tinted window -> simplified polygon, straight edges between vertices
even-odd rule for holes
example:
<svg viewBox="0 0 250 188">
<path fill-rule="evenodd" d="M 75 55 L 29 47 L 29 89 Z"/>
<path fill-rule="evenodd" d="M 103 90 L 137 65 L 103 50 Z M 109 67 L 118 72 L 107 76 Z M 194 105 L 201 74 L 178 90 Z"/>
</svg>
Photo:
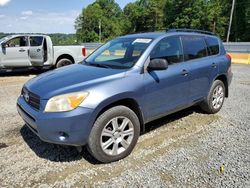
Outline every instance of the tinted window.
<svg viewBox="0 0 250 188">
<path fill-rule="evenodd" d="M 204 37 L 194 36 L 183 36 L 182 38 L 184 53 L 185 60 L 190 60 L 205 57 L 207 56 L 207 47 L 203 38 Z"/>
<path fill-rule="evenodd" d="M 208 47 L 208 51 L 209 55 L 215 55 L 219 53 L 219 42 L 217 38 L 213 37 L 206 37 L 205 39 Z"/>
<path fill-rule="evenodd" d="M 30 46 L 41 46 L 43 42 L 43 37 L 37 36 L 39 37 L 30 37 Z"/>
<path fill-rule="evenodd" d="M 180 40 L 180 37 L 176 36 L 177 37 L 168 37 L 160 41 L 155 47 L 151 53 L 150 56 L 151 59 L 159 58 L 163 58 L 167 60 L 169 64 L 174 63 L 183 62 L 183 55 L 182 48 Z"/>
</svg>

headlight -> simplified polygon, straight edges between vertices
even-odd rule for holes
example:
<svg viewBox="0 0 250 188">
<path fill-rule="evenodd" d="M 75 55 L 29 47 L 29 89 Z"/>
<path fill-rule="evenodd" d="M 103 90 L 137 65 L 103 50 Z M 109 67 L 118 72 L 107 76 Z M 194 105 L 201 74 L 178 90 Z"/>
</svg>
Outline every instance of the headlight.
<svg viewBox="0 0 250 188">
<path fill-rule="evenodd" d="M 61 112 L 70 111 L 76 108 L 85 100 L 89 93 L 87 92 L 74 92 L 76 93 L 72 93 L 56 96 L 51 98 L 47 103 L 45 108 L 45 112 Z"/>
</svg>

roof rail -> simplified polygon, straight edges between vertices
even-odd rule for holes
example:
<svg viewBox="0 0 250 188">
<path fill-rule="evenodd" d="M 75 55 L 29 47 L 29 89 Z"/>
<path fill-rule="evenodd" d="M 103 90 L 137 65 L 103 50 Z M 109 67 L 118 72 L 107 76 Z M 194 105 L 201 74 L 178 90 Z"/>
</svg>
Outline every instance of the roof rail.
<svg viewBox="0 0 250 188">
<path fill-rule="evenodd" d="M 205 34 L 212 35 L 216 35 L 212 32 L 201 30 L 193 29 L 181 28 L 179 29 L 167 29 L 166 32 L 192 32 Z"/>
</svg>

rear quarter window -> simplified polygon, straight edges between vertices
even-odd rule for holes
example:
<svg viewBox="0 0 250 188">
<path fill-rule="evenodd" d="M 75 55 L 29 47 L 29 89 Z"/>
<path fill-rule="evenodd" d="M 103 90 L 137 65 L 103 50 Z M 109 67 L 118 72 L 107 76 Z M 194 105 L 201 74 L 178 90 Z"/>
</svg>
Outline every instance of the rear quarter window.
<svg viewBox="0 0 250 188">
<path fill-rule="evenodd" d="M 30 46 L 41 46 L 43 43 L 43 37 L 39 36 L 34 36 L 36 37 L 30 37 Z"/>
<path fill-rule="evenodd" d="M 182 40 L 184 53 L 184 57 L 185 61 L 201 58 L 206 57 L 207 55 L 207 47 L 204 38 L 199 36 L 191 36 L 187 35 L 189 36 L 182 36 Z"/>
<path fill-rule="evenodd" d="M 219 54 L 219 40 L 217 38 L 213 37 L 207 37 L 205 38 L 208 48 L 208 55 L 215 55 Z"/>
</svg>

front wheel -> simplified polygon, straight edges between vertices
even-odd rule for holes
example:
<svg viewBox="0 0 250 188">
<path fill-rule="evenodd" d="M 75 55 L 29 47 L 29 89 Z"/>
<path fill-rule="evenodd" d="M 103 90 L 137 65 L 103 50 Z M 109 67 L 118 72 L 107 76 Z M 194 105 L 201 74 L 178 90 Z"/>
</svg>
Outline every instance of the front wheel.
<svg viewBox="0 0 250 188">
<path fill-rule="evenodd" d="M 89 151 L 93 156 L 95 158 L 99 161 L 105 163 L 116 161 L 121 159 L 129 155 L 132 151 L 137 142 L 140 132 L 140 125 L 139 120 L 136 114 L 132 110 L 127 107 L 123 106 L 116 106 L 106 111 L 98 117 L 91 131 L 87 147 Z"/>
<path fill-rule="evenodd" d="M 216 113 L 221 109 L 224 102 L 225 96 L 225 86 L 223 82 L 219 80 L 215 80 L 210 90 L 206 99 L 200 105 L 203 110 L 208 113 L 212 114 Z"/>
</svg>

